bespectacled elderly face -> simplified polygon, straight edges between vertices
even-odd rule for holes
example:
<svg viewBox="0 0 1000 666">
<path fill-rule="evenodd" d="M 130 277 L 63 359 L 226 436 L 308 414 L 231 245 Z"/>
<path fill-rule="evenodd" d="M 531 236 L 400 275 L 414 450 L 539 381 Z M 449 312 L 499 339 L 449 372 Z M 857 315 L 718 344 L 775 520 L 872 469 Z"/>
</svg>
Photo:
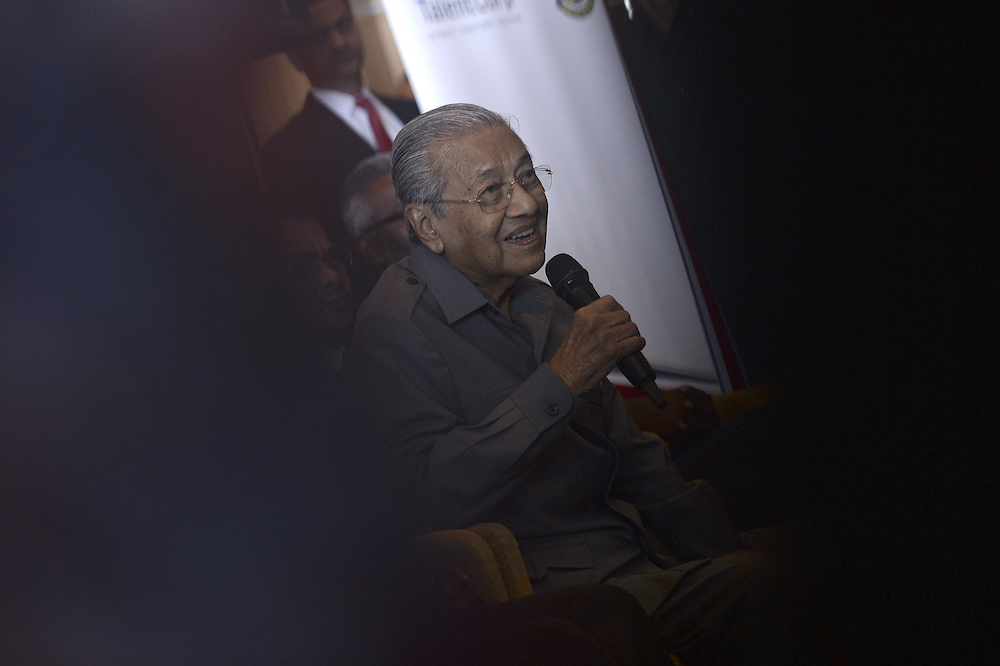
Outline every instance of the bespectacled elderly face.
<svg viewBox="0 0 1000 666">
<path fill-rule="evenodd" d="M 390 173 L 386 172 L 374 179 L 364 193 L 371 210 L 371 220 L 369 228 L 356 239 L 358 247 L 378 276 L 390 265 L 409 255 L 410 245 L 405 220 L 394 191 Z"/>
<path fill-rule="evenodd" d="M 535 272 L 544 264 L 547 215 L 547 201 L 543 190 L 532 196 L 519 185 L 514 185 L 510 203 L 504 210 L 486 214 L 477 203 L 445 203 L 443 216 L 439 218 L 423 206 L 426 217 L 422 224 L 415 225 L 422 242 L 447 260 L 474 283 L 494 304 L 519 279 Z M 480 199 L 488 188 L 505 187 L 534 167 L 526 147 L 513 131 L 504 126 L 494 126 L 447 142 L 439 147 L 435 158 L 438 164 L 446 164 L 447 184 L 441 199 L 460 200 Z"/>
</svg>

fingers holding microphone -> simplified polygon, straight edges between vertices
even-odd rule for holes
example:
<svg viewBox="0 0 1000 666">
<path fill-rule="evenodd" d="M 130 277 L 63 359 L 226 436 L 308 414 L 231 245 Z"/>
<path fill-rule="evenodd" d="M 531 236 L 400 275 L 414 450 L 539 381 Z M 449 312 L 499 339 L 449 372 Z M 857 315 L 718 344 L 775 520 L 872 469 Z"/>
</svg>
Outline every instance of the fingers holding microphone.
<svg viewBox="0 0 1000 666">
<path fill-rule="evenodd" d="M 640 351 L 645 345 L 645 340 L 639 333 L 638 328 L 629 315 L 611 296 L 604 296 L 576 310 L 568 333 L 549 364 L 574 394 L 578 395 L 600 383 L 623 356 Z"/>
<path fill-rule="evenodd" d="M 619 319 L 616 324 L 624 326 L 627 318 L 628 325 L 618 331 L 617 335 L 611 334 L 607 351 L 618 357 L 617 366 L 628 381 L 634 386 L 644 391 L 657 407 L 661 409 L 667 405 L 666 399 L 655 382 L 656 376 L 651 366 L 640 351 L 646 342 L 638 334 L 627 313 L 611 298 L 594 309 L 594 313 L 608 313 L 616 311 L 624 313 L 625 319 Z M 589 305 L 604 301 L 590 282 L 588 273 L 575 259 L 565 254 L 559 254 L 552 258 L 546 267 L 546 274 L 556 294 L 579 312 Z M 611 366 L 599 376 L 590 376 L 579 382 L 574 378 L 566 383 L 575 390 L 580 386 L 598 384 Z M 564 359 L 560 358 L 555 366 L 560 368 Z"/>
</svg>

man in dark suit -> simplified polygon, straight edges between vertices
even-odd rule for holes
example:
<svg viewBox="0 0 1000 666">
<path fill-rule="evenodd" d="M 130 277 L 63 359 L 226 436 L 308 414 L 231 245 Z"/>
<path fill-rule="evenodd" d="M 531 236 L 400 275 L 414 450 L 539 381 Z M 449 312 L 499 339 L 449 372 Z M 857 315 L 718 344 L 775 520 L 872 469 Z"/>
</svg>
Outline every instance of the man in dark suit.
<svg viewBox="0 0 1000 666">
<path fill-rule="evenodd" d="M 419 114 L 415 102 L 402 100 L 380 100 L 362 83 L 361 69 L 364 58 L 361 38 L 346 0 L 316 0 L 306 4 L 305 9 L 312 31 L 309 40 L 286 53 L 293 64 L 307 75 L 313 87 L 300 112 L 264 146 L 262 157 L 265 180 L 269 193 L 281 207 L 298 210 L 306 209 L 319 221 L 334 242 L 350 242 L 339 215 L 339 197 L 343 182 L 356 163 L 377 152 L 387 152 L 395 135 L 404 123 Z"/>
</svg>

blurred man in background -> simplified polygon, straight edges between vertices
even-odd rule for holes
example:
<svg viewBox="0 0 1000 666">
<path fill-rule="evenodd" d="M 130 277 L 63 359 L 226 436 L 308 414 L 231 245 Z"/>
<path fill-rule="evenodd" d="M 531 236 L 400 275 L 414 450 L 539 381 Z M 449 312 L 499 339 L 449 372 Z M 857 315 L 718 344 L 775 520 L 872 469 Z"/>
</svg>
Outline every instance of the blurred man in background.
<svg viewBox="0 0 1000 666">
<path fill-rule="evenodd" d="M 301 110 L 263 148 L 262 155 L 265 179 L 272 197 L 297 208 L 303 205 L 320 223 L 334 242 L 347 240 L 339 213 L 340 191 L 346 177 L 357 163 L 374 153 L 389 151 L 394 137 L 404 123 L 417 115 L 417 107 L 412 100 L 381 100 L 362 81 L 363 48 L 361 37 L 347 0 L 316 0 L 306 2 L 305 9 L 311 28 L 310 39 L 286 52 L 292 64 L 308 76 L 312 89 Z"/>
<path fill-rule="evenodd" d="M 395 195 L 390 172 L 391 163 L 389 154 L 376 154 L 362 161 L 352 172 L 344 186 L 342 210 L 344 222 L 360 254 L 373 270 L 376 278 L 390 265 L 409 255 L 411 245 L 404 217 Z"/>
</svg>

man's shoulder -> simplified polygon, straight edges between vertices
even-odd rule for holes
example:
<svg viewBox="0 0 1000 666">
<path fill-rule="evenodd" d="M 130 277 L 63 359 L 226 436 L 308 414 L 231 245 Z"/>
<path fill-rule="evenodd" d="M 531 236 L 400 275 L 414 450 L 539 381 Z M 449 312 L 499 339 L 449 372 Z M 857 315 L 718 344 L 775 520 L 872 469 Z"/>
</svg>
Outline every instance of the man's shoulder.
<svg viewBox="0 0 1000 666">
<path fill-rule="evenodd" d="M 415 276 L 404 260 L 388 267 L 383 273 L 369 295 L 364 301 L 358 311 L 357 320 L 358 327 L 362 326 L 364 321 L 371 318 L 390 317 L 412 318 L 427 284 Z"/>
<path fill-rule="evenodd" d="M 549 284 L 532 276 L 527 276 L 519 280 L 515 287 L 515 298 L 522 302 L 527 298 L 544 304 L 560 314 L 568 314 L 571 318 L 573 310 L 563 299 L 558 296 Z"/>
<path fill-rule="evenodd" d="M 294 146 L 307 145 L 314 145 L 318 139 L 331 134 L 338 135 L 349 129 L 338 116 L 314 99 L 310 93 L 306 98 L 302 108 L 276 133 L 263 145 L 264 154 L 276 153 Z"/>
<path fill-rule="evenodd" d="M 366 363 L 373 358 L 394 359 L 393 363 L 409 366 L 418 367 L 428 359 L 438 359 L 434 330 L 446 320 L 424 281 L 415 276 L 405 265 L 404 260 L 387 268 L 370 294 L 361 305 L 357 314 L 350 355 L 355 372 L 365 372 Z"/>
</svg>

